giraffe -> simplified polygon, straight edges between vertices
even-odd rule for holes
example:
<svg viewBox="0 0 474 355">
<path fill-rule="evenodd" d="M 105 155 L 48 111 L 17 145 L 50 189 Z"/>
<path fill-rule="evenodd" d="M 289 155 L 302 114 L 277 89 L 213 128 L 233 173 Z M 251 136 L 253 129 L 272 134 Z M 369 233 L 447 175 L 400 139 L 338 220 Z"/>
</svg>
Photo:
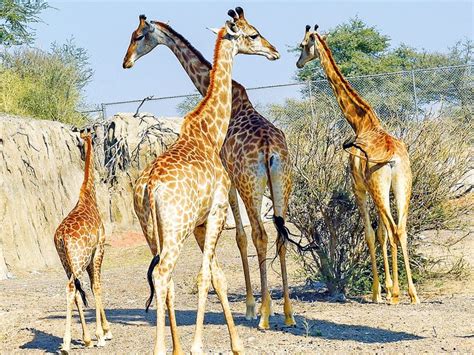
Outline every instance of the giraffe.
<svg viewBox="0 0 474 355">
<path fill-rule="evenodd" d="M 105 236 L 104 229 L 97 206 L 94 183 L 93 154 L 91 129 L 87 128 L 81 131 L 80 137 L 84 140 L 86 152 L 84 179 L 80 191 L 79 200 L 74 208 L 57 228 L 54 237 L 54 243 L 68 279 L 66 288 L 67 302 L 66 327 L 61 352 L 66 354 L 70 351 L 71 335 L 71 323 L 73 303 L 75 303 L 78 310 L 82 326 L 84 343 L 87 348 L 92 346 L 91 337 L 85 320 L 82 303 L 87 307 L 86 295 L 81 286 L 80 279 L 86 269 L 89 276 L 96 303 L 96 334 L 98 347 L 104 347 L 106 339 L 112 339 L 112 334 L 102 305 L 100 272 L 104 251 Z"/>
<path fill-rule="evenodd" d="M 232 103 L 231 76 L 234 56 L 239 53 L 263 55 L 270 60 L 279 59 L 279 53 L 255 28 L 245 21 L 240 21 L 243 11 L 237 8 L 239 15 L 232 9 L 228 13 L 232 18 L 218 32 L 214 53 L 213 67 L 209 75 L 209 87 L 203 100 L 184 118 L 179 138 L 173 145 L 146 168 L 136 182 L 134 194 L 134 208 L 153 255 L 148 272 L 151 295 L 147 302 L 148 308 L 156 290 L 157 323 L 154 353 L 162 353 L 166 351 L 164 335 L 165 321 L 164 306 L 168 308 L 174 353 L 181 352 L 174 313 L 174 287 L 171 274 L 185 239 L 193 232 L 203 254 L 202 266 L 198 278 L 198 308 L 192 352 L 202 352 L 202 337 L 205 306 L 208 291 L 211 281 L 221 303 L 231 339 L 231 348 L 234 353 L 242 353 L 243 347 L 235 328 L 227 297 L 227 287 L 225 277 L 214 254 L 216 244 L 222 230 L 227 210 L 230 181 L 219 155 L 229 124 Z M 142 41 L 145 35 L 142 29 L 151 27 L 146 21 L 146 17 L 141 15 L 139 28 L 134 33 L 131 44 L 124 61 L 128 66 L 134 55 L 134 48 L 146 45 Z"/>
<path fill-rule="evenodd" d="M 375 234 L 372 228 L 367 203 L 367 192 L 372 198 L 377 210 L 380 223 L 377 229 L 377 237 L 382 247 L 385 275 L 385 284 L 387 292 L 387 298 L 391 304 L 398 304 L 399 300 L 398 268 L 397 259 L 397 245 L 401 244 L 408 282 L 408 291 L 412 304 L 418 304 L 419 300 L 412 279 L 407 246 L 407 236 L 406 227 L 412 183 L 412 177 L 408 152 L 404 143 L 386 132 L 372 107 L 355 91 L 341 73 L 324 38 L 316 31 L 319 26 L 315 25 L 314 31 L 310 31 L 310 26 L 306 26 L 305 35 L 300 47 L 302 52 L 296 64 L 299 69 L 311 60 L 319 59 L 322 67 L 326 74 L 343 114 L 357 136 L 352 141 L 344 143 L 344 149 L 350 153 L 349 160 L 353 191 L 364 222 L 365 232 L 365 238 L 369 248 L 373 272 L 372 301 L 381 302 L 381 289 L 377 272 L 375 248 Z M 390 211 L 390 189 L 392 189 L 395 199 L 398 218 L 396 223 Z M 390 273 L 387 251 L 387 236 L 391 246 L 392 272 L 393 282 Z"/>
<path fill-rule="evenodd" d="M 266 186 L 271 184 L 275 226 L 278 232 L 277 251 L 279 255 L 283 285 L 285 324 L 289 326 L 295 325 L 288 287 L 286 264 L 286 246 L 285 241 L 286 231 L 284 224 L 291 188 L 291 167 L 284 133 L 257 112 L 250 101 L 245 88 L 236 81 L 232 81 L 232 108 L 228 131 L 220 153 L 223 164 L 231 179 L 232 184 L 229 196 L 229 200 L 236 224 L 236 240 L 241 256 L 246 287 L 246 320 L 256 319 L 255 304 L 250 277 L 247 252 L 247 237 L 244 230 L 237 198 L 237 191 L 243 199 L 252 228 L 252 239 L 258 254 L 261 284 L 262 304 L 260 315 L 259 328 L 268 330 L 271 311 L 271 299 L 267 283 L 266 256 L 268 239 L 260 214 L 263 195 Z M 124 68 L 131 68 L 137 60 L 159 45 L 166 45 L 175 55 L 200 93 L 205 96 L 209 85 L 211 65 L 184 37 L 167 24 L 157 21 L 148 22 L 144 19 L 140 19 L 139 27 L 133 32 L 130 44 L 123 63 Z M 239 16 L 235 21 L 245 23 L 245 16 L 240 8 L 237 8 Z"/>
</svg>

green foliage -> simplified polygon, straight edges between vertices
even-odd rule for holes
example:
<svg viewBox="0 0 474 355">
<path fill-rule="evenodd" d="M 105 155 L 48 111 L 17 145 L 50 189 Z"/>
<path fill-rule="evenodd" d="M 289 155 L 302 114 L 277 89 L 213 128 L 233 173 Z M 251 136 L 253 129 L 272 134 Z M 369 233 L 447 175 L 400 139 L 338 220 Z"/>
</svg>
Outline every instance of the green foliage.
<svg viewBox="0 0 474 355">
<path fill-rule="evenodd" d="M 78 113 L 77 109 L 81 102 L 81 90 L 91 78 L 92 72 L 88 65 L 87 56 L 83 49 L 76 47 L 72 39 L 62 46 L 54 44 L 50 52 L 45 52 L 37 49 L 23 48 L 10 52 L 2 52 L 0 59 L 0 80 L 2 84 L 0 88 L 0 111 L 11 114 L 29 116 L 40 119 L 54 120 L 79 125 L 83 123 L 85 118 L 82 114 Z"/>
<path fill-rule="evenodd" d="M 176 108 L 179 114 L 183 116 L 185 115 L 195 108 L 199 103 L 202 99 L 202 96 L 198 93 L 199 94 L 188 96 L 186 96 L 181 102 L 177 104 Z"/>
<path fill-rule="evenodd" d="M 457 42 L 447 53 L 431 53 L 424 50 L 418 50 L 403 44 L 390 50 L 390 38 L 379 31 L 374 27 L 368 25 L 357 17 L 339 25 L 327 32 L 327 41 L 335 60 L 344 76 L 354 76 L 401 71 L 415 69 L 466 64 L 473 63 L 474 45 L 471 39 Z M 297 70 L 296 79 L 304 82 L 326 78 L 318 60 L 308 63 L 304 68 Z M 295 47 L 294 51 L 299 53 L 299 49 Z"/>
<path fill-rule="evenodd" d="M 38 15 L 44 10 L 50 7 L 47 2 L 40 0 L 25 1 L 11 0 L 2 0 L 0 4 L 0 44 L 7 46 L 20 45 L 24 44 L 29 45 L 33 43 L 35 38 L 35 31 L 27 24 L 32 23 L 42 22 Z"/>
</svg>

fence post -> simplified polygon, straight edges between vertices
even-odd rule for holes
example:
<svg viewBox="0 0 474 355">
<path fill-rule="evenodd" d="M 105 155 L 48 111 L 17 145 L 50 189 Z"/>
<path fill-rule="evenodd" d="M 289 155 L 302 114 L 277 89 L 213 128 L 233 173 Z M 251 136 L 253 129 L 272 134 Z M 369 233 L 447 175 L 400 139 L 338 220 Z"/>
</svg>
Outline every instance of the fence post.
<svg viewBox="0 0 474 355">
<path fill-rule="evenodd" d="M 416 89 L 415 72 L 413 68 L 411 72 L 412 78 L 412 84 L 414 101 L 415 111 L 414 118 L 416 119 L 418 114 L 418 110 L 417 97 Z"/>
<path fill-rule="evenodd" d="M 103 102 L 101 105 L 102 117 L 104 119 L 106 119 L 106 106 Z"/>
<path fill-rule="evenodd" d="M 308 79 L 309 96 L 311 113 L 313 121 L 315 119 L 315 115 L 314 111 L 313 104 L 312 90 L 311 79 Z"/>
</svg>

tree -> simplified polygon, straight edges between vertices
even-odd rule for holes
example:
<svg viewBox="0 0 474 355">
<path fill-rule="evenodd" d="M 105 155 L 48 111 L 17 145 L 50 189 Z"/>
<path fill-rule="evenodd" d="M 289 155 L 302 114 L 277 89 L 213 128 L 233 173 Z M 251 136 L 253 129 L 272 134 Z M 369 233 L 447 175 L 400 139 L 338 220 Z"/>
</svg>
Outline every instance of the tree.
<svg viewBox="0 0 474 355">
<path fill-rule="evenodd" d="M 0 85 L 0 111 L 11 114 L 28 116 L 40 119 L 54 120 L 79 125 L 85 122 L 85 116 L 76 111 L 80 107 L 82 98 L 81 91 L 91 78 L 93 72 L 89 66 L 87 54 L 84 49 L 77 47 L 71 38 L 65 45 L 53 44 L 49 52 L 27 47 L 22 47 L 12 51 L 6 51 L 0 54 L 0 82 L 4 85 Z"/>
<path fill-rule="evenodd" d="M 27 24 L 42 22 L 38 15 L 44 10 L 50 7 L 47 2 L 40 0 L 29 0 L 25 1 L 11 0 L 2 0 L 0 8 L 0 44 L 7 46 L 20 45 L 24 44 L 29 45 L 33 43 L 35 38 L 35 31 Z"/>
<path fill-rule="evenodd" d="M 405 118 L 422 116 L 432 109 L 435 102 L 450 105 L 461 103 L 461 108 L 467 108 L 474 96 L 470 83 L 472 79 L 468 68 L 464 67 L 454 69 L 409 73 L 412 70 L 468 64 L 473 62 L 474 46 L 470 38 L 457 42 L 447 53 L 429 52 L 423 49 L 419 50 L 404 44 L 390 50 L 390 38 L 378 31 L 375 27 L 370 27 L 357 17 L 330 30 L 327 34 L 327 41 L 335 60 L 341 71 L 356 91 L 370 103 L 382 120 L 391 117 Z M 319 62 L 315 60 L 296 72 L 296 79 L 302 82 L 311 82 L 311 94 L 324 93 L 332 97 L 332 91 Z M 309 86 L 304 85 L 303 94 L 310 94 Z M 370 74 L 393 73 L 389 75 L 372 75 Z M 469 117 L 468 110 L 465 117 Z"/>
<path fill-rule="evenodd" d="M 357 17 L 339 25 L 327 32 L 327 41 L 335 60 L 344 76 L 349 77 L 354 76 L 393 72 L 407 70 L 473 63 L 474 47 L 473 40 L 467 39 L 458 42 L 446 53 L 429 52 L 423 49 L 419 50 L 402 43 L 397 47 L 390 50 L 390 38 L 375 28 L 368 25 Z M 296 72 L 296 80 L 304 82 L 327 78 L 326 77 L 318 61 L 312 61 Z M 299 53 L 299 48 L 291 50 Z"/>
</svg>

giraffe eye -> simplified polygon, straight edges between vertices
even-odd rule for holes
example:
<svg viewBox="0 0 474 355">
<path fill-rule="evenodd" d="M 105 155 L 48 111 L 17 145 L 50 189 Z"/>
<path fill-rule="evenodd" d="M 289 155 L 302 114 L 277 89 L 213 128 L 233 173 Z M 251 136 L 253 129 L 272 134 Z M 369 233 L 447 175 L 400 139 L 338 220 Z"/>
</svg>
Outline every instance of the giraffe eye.
<svg viewBox="0 0 474 355">
<path fill-rule="evenodd" d="M 252 35 L 248 36 L 253 40 L 257 39 L 259 35 L 257 34 Z"/>
<path fill-rule="evenodd" d="M 136 36 L 135 41 L 139 41 L 143 39 L 144 37 L 144 35 L 141 35 L 137 37 Z"/>
</svg>

